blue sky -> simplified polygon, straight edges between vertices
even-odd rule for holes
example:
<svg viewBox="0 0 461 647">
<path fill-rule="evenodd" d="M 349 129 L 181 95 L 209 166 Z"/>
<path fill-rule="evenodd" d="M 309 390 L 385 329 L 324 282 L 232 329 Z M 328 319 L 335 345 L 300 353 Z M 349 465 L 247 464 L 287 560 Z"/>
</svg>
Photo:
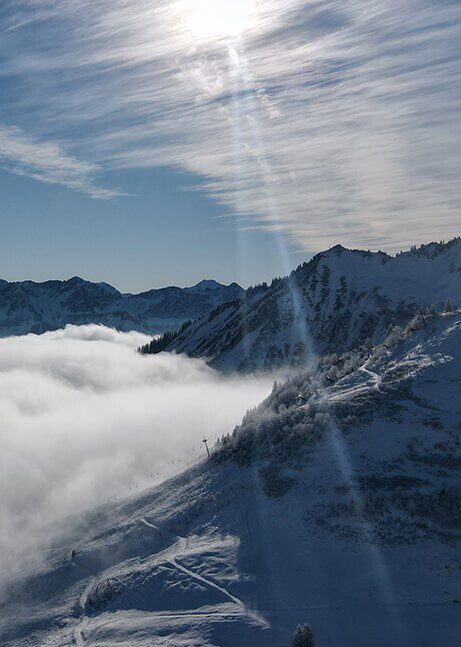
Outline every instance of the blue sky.
<svg viewBox="0 0 461 647">
<path fill-rule="evenodd" d="M 461 9 L 458 2 L 418 0 L 317 1 L 293 0 L 97 0 L 3 0 L 0 9 L 0 219 L 0 276 L 9 279 L 65 278 L 77 274 L 131 291 L 169 284 L 187 285 L 207 277 L 250 284 L 284 273 L 311 254 L 334 244 L 394 251 L 415 244 L 460 234 L 460 137 L 461 91 L 459 82 Z"/>
<path fill-rule="evenodd" d="M 123 291 L 136 291 L 168 285 L 189 286 L 208 276 L 226 283 L 236 281 L 243 285 L 269 280 L 275 275 L 285 275 L 287 267 L 279 253 L 279 243 L 273 233 L 258 229 L 242 232 L 223 207 L 215 204 L 195 188 L 197 177 L 167 169 L 124 171 L 122 181 L 131 192 L 130 197 L 99 201 L 57 185 L 50 186 L 27 177 L 0 171 L 0 193 L 2 197 L 2 235 L 0 239 L 0 276 L 8 280 L 32 279 L 38 281 L 51 278 L 64 279 L 77 275 L 96 281 L 105 280 Z M 309 255 L 290 248 L 288 262 L 294 266 Z"/>
</svg>

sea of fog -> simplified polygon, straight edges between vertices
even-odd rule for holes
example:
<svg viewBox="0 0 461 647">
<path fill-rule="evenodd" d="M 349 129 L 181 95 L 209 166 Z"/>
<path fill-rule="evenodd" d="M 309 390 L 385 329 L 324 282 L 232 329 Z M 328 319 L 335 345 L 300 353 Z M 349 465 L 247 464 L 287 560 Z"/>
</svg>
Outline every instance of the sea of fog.
<svg viewBox="0 0 461 647">
<path fill-rule="evenodd" d="M 212 444 L 217 437 L 230 431 L 249 407 L 254 406 L 270 392 L 270 377 L 221 377 L 201 361 L 173 354 L 149 356 L 138 354 L 135 348 L 149 339 L 139 333 L 123 333 L 98 325 L 69 326 L 62 331 L 0 339 L 0 471 L 2 483 L 0 503 L 0 586 L 24 571 L 25 565 L 42 559 L 63 519 L 106 502 L 111 498 L 132 494 L 179 471 L 205 455 L 202 439 L 206 436 Z"/>
</svg>

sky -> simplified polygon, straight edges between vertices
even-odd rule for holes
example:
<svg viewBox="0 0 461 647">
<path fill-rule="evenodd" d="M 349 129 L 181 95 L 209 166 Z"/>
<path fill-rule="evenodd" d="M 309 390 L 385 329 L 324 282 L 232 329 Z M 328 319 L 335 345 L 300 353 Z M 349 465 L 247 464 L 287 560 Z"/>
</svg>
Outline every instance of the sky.
<svg viewBox="0 0 461 647">
<path fill-rule="evenodd" d="M 457 0 L 232 0 L 3 0 L 0 6 L 0 277 L 11 280 L 81 277 L 108 282 L 127 292 L 173 284 L 190 285 L 206 277 L 249 285 L 285 273 L 312 254 L 335 244 L 394 252 L 414 244 L 460 235 L 460 191 L 461 85 L 459 81 L 461 8 Z"/>
</svg>

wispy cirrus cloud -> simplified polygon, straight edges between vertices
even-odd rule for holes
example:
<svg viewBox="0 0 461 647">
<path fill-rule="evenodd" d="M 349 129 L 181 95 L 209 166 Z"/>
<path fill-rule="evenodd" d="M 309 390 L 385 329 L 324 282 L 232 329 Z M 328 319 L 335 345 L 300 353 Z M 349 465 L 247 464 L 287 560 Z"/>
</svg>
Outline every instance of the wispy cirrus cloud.
<svg viewBox="0 0 461 647">
<path fill-rule="evenodd" d="M 458 82 L 460 9 L 456 2 L 431 0 L 400 2 L 317 0 L 254 1 L 247 30 L 238 38 L 200 27 L 199 0 L 136 0 L 67 0 L 46 4 L 23 0 L 9 16 L 1 47 L 7 60 L 11 83 L 10 99 L 20 117 L 38 116 L 45 135 L 69 142 L 69 148 L 105 170 L 170 166 L 182 168 L 203 178 L 201 187 L 236 212 L 248 216 L 248 224 L 286 232 L 301 249 L 318 249 L 334 242 L 395 249 L 415 241 L 459 234 L 460 186 L 460 124 L 461 90 Z"/>
<path fill-rule="evenodd" d="M 50 184 L 59 184 L 85 193 L 95 198 L 108 199 L 120 195 L 116 191 L 105 189 L 94 184 L 93 177 L 98 170 L 97 166 L 80 160 L 73 156 L 68 154 L 57 144 L 53 142 L 36 140 L 18 127 L 9 127 L 0 125 L 0 166 L 17 174 L 25 175 Z"/>
</svg>

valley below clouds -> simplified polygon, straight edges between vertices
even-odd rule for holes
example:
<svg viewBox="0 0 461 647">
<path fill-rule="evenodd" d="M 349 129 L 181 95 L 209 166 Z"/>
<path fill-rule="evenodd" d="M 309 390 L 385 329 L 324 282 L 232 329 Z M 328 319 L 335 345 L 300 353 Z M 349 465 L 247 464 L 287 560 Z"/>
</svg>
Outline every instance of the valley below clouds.
<svg viewBox="0 0 461 647">
<path fill-rule="evenodd" d="M 2 481 L 0 548 L 0 587 L 42 563 L 49 545 L 59 534 L 72 533 L 72 516 L 117 497 L 133 494 L 182 470 L 206 453 L 201 440 L 206 436 L 212 444 L 217 437 L 232 430 L 247 410 L 268 395 L 272 384 L 269 377 L 222 378 L 202 361 L 172 354 L 142 356 L 135 350 L 150 338 L 138 333 L 123 333 L 98 325 L 68 326 L 63 330 L 0 340 L 0 436 L 2 447 L 0 466 Z"/>
</svg>

